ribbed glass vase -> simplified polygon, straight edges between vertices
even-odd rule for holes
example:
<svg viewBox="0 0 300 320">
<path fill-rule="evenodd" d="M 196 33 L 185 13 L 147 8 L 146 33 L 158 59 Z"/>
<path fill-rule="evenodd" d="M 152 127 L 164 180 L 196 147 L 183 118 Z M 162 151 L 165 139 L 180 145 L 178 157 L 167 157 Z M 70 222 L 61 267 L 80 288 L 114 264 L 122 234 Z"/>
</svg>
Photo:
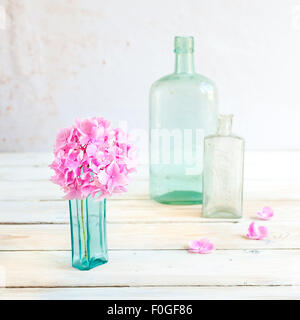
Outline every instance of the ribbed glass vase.
<svg viewBox="0 0 300 320">
<path fill-rule="evenodd" d="M 108 261 L 106 234 L 106 200 L 95 202 L 90 196 L 85 199 L 83 200 L 77 200 L 77 199 L 69 201 L 72 251 L 72 266 L 81 270 L 87 270 L 103 264 Z"/>
</svg>

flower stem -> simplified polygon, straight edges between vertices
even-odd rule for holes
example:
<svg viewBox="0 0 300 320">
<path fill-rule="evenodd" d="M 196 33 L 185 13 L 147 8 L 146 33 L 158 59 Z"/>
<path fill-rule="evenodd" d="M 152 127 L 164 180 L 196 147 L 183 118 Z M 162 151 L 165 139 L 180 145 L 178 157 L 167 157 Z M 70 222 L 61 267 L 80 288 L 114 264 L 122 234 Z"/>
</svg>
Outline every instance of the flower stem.
<svg viewBox="0 0 300 320">
<path fill-rule="evenodd" d="M 86 261 L 87 259 L 87 249 L 86 236 L 84 223 L 83 208 L 83 200 L 81 200 L 81 211 L 82 227 L 83 231 L 84 243 L 84 251 L 85 249 L 84 253 Z"/>
</svg>

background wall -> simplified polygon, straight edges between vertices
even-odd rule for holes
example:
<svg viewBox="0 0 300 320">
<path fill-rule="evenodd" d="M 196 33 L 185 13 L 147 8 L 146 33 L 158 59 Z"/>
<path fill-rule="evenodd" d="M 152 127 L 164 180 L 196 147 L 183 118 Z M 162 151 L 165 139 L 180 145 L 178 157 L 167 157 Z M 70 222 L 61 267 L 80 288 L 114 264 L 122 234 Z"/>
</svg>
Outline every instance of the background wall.
<svg viewBox="0 0 300 320">
<path fill-rule="evenodd" d="M 234 131 L 246 138 L 247 149 L 300 149 L 300 0 L 102 0 L 1 0 L 0 51 L 0 151 L 51 151 L 57 129 L 71 124 L 75 118 L 94 115 L 103 116 L 116 122 L 128 119 L 130 129 L 146 129 L 148 124 L 148 92 L 152 82 L 163 75 L 172 72 L 174 67 L 173 41 L 174 35 L 193 35 L 195 39 L 195 61 L 197 71 L 213 79 L 219 88 L 221 112 L 235 113 Z M 3 16 L 4 8 L 6 13 L 6 22 Z"/>
</svg>

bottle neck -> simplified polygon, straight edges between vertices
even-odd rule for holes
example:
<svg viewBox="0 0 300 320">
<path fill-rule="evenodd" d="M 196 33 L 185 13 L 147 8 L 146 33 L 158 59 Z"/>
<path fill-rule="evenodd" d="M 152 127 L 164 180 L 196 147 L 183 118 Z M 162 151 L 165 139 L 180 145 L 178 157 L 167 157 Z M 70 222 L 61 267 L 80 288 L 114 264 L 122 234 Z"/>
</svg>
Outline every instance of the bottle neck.
<svg viewBox="0 0 300 320">
<path fill-rule="evenodd" d="M 217 129 L 217 134 L 223 136 L 230 136 L 232 133 L 232 121 L 233 115 L 229 114 L 231 115 L 219 115 L 218 119 L 219 123 L 218 130 Z"/>
<path fill-rule="evenodd" d="M 194 73 L 194 58 L 193 53 L 176 53 L 175 72 L 176 73 Z"/>
</svg>

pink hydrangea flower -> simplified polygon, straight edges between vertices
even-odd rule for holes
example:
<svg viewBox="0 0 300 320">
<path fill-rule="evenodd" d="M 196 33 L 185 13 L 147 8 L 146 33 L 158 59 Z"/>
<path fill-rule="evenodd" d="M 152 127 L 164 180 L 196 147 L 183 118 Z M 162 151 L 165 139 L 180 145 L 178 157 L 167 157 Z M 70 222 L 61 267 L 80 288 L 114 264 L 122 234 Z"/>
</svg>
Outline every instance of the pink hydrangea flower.
<svg viewBox="0 0 300 320">
<path fill-rule="evenodd" d="M 214 249 L 215 251 L 215 245 L 205 238 L 202 238 L 204 239 L 190 241 L 189 244 L 189 252 L 193 253 L 197 253 L 204 254 L 212 252 Z"/>
<path fill-rule="evenodd" d="M 76 121 L 75 125 L 69 128 L 61 129 L 58 133 L 54 150 L 55 159 L 50 166 L 55 173 L 51 181 L 61 186 L 65 193 L 65 199 L 83 199 L 90 195 L 94 198 L 100 200 L 113 194 L 126 191 L 126 187 L 129 182 L 129 174 L 136 171 L 136 149 L 129 141 L 129 136 L 120 129 L 114 129 L 110 127 L 110 123 L 102 118 L 95 117 Z"/>
<path fill-rule="evenodd" d="M 271 219 L 274 215 L 274 213 L 273 209 L 267 206 L 265 206 L 262 210 L 262 212 L 257 212 L 257 216 L 261 219 L 263 220 L 267 220 Z"/>
<path fill-rule="evenodd" d="M 248 233 L 247 233 L 246 237 L 253 240 L 261 240 L 267 237 L 268 235 L 268 231 L 267 227 L 263 226 L 258 226 L 258 228 L 255 224 L 255 222 L 252 222 L 249 227 L 248 229 Z"/>
</svg>

